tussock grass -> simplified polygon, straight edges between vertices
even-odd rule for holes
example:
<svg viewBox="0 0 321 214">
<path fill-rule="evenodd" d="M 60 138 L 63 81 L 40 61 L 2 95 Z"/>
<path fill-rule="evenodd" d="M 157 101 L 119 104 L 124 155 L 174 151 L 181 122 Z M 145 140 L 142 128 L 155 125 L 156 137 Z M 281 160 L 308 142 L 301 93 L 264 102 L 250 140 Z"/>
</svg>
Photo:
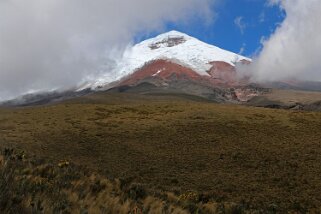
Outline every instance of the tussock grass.
<svg viewBox="0 0 321 214">
<path fill-rule="evenodd" d="M 179 198 L 182 193 L 194 192 L 203 200 L 201 205 L 194 201 L 179 205 L 180 209 L 193 211 L 200 207 L 209 210 L 229 209 L 234 210 L 269 210 L 282 212 L 289 211 L 297 212 L 320 211 L 321 203 L 321 183 L 319 177 L 321 173 L 321 113 L 257 108 L 234 105 L 224 105 L 192 101 L 179 97 L 160 96 L 156 97 L 127 94 L 106 94 L 102 93 L 54 105 L 0 110 L 0 146 L 16 148 L 53 162 L 69 161 L 77 165 L 84 166 L 104 177 L 121 180 L 131 184 L 141 185 L 149 192 L 168 192 Z M 145 201 L 157 209 L 159 204 Z M 147 193 L 144 197 L 156 197 Z"/>
<path fill-rule="evenodd" d="M 233 213 L 236 208 L 237 204 L 218 203 L 203 201 L 201 197 L 198 193 L 186 192 L 178 196 L 173 193 L 146 189 L 143 185 L 117 179 L 109 179 L 83 167 L 78 166 L 70 162 L 65 161 L 56 163 L 34 157 L 30 157 L 22 152 L 7 148 L 1 151 L 0 160 L 0 207 L 1 213 L 111 213 L 118 213 L 122 214 L 135 213 L 148 213 L 152 214 L 173 213 L 179 214 L 198 213 L 214 213 L 222 212 Z M 245 208 L 240 208 L 240 211 L 245 210 Z"/>
</svg>

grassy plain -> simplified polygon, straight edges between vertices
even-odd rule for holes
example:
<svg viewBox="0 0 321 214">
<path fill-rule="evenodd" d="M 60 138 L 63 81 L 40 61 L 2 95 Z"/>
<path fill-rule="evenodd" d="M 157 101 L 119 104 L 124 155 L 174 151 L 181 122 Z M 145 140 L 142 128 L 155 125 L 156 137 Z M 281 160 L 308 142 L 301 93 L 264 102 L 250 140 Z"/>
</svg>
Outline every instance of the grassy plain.
<svg viewBox="0 0 321 214">
<path fill-rule="evenodd" d="M 257 106 L 271 106 L 288 109 L 293 108 L 297 106 L 301 106 L 301 109 L 317 111 L 321 111 L 321 92 L 306 91 L 292 90 L 288 90 L 272 89 L 269 93 L 265 93 L 252 99 L 247 103 L 248 105 Z"/>
<path fill-rule="evenodd" d="M 56 104 L 32 107 L 0 109 L 0 147 L 12 148 L 46 160 L 51 163 L 59 163 L 64 160 L 85 168 L 109 180 L 120 179 L 129 183 L 140 184 L 151 195 L 161 192 L 169 192 L 177 197 L 190 193 L 197 194 L 196 206 L 206 203 L 232 203 L 242 208 L 237 211 L 262 212 L 321 212 L 321 113 L 258 108 L 238 105 L 217 104 L 182 96 L 149 96 L 129 94 L 113 94 L 100 93 Z M 211 211 L 220 212 L 217 207 Z M 192 212 L 196 210 L 182 207 Z M 167 203 L 169 199 L 161 199 Z"/>
</svg>

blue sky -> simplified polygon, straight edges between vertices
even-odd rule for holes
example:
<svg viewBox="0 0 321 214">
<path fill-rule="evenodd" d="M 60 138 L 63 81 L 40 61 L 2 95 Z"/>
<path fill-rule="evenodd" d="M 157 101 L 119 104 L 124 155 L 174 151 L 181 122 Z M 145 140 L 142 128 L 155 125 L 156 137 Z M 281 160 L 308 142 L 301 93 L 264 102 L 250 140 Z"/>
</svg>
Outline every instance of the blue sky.
<svg viewBox="0 0 321 214">
<path fill-rule="evenodd" d="M 233 52 L 242 54 L 250 57 L 258 53 L 261 47 L 261 39 L 269 37 L 283 20 L 285 16 L 284 12 L 277 6 L 268 6 L 265 0 L 223 0 L 213 9 L 216 13 L 216 20 L 211 24 L 205 24 L 204 21 L 199 18 L 192 18 L 188 24 L 184 23 L 168 23 L 163 31 L 176 30 L 186 33 L 203 41 Z M 155 36 L 159 33 L 153 33 L 148 36 L 141 36 L 140 34 L 138 41 L 146 39 L 146 38 Z"/>
</svg>

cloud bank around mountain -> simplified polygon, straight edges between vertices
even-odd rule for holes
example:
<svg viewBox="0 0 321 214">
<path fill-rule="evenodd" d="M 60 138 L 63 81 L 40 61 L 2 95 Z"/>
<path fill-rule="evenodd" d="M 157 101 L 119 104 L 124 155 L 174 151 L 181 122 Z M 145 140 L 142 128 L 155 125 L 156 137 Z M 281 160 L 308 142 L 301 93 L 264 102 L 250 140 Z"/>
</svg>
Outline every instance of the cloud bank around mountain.
<svg viewBox="0 0 321 214">
<path fill-rule="evenodd" d="M 161 29 L 166 22 L 188 22 L 190 18 L 201 17 L 206 22 L 212 20 L 214 14 L 211 9 L 216 1 L 209 0 L 91 0 L 3 0 L 0 3 L 0 99 L 6 99 L 26 93 L 41 90 L 51 90 L 57 88 L 67 88 L 110 71 L 126 46 L 130 43 L 137 33 L 146 33 Z"/>
<path fill-rule="evenodd" d="M 280 24 L 272 35 L 262 43 L 263 47 L 262 51 L 254 58 L 253 63 L 249 66 L 240 66 L 239 71 L 243 74 L 252 76 L 253 80 L 260 81 L 274 81 L 294 79 L 305 80 L 321 81 L 321 22 L 321 0 L 309 0 L 305 1 L 301 0 L 270 0 L 269 5 L 279 5 L 281 10 L 284 10 L 286 14 L 285 20 Z"/>
</svg>

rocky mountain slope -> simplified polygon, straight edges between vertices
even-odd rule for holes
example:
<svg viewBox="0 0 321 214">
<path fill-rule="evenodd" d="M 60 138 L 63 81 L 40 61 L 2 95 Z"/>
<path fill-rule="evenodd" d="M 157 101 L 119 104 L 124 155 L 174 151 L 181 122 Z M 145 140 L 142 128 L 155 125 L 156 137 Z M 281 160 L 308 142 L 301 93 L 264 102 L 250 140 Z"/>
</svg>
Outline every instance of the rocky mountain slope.
<svg viewBox="0 0 321 214">
<path fill-rule="evenodd" d="M 117 81 L 112 83 L 106 84 L 106 79 L 102 78 L 91 85 L 92 88 L 105 90 L 110 89 L 113 91 L 124 91 L 124 88 L 129 88 L 133 91 L 138 91 L 134 87 L 139 87 L 140 93 L 155 93 L 155 90 L 151 91 L 150 87 L 144 88 L 144 86 L 152 85 L 156 88 L 158 93 L 180 93 L 198 96 L 211 100 L 219 102 L 244 102 L 263 92 L 261 88 L 249 83 L 246 78 L 240 79 L 238 76 L 235 67 L 237 63 L 250 63 L 251 59 L 245 57 L 202 42 L 197 39 L 176 31 L 171 31 L 140 43 L 126 51 L 122 60 L 119 64 L 116 69 L 123 76 Z"/>
</svg>

